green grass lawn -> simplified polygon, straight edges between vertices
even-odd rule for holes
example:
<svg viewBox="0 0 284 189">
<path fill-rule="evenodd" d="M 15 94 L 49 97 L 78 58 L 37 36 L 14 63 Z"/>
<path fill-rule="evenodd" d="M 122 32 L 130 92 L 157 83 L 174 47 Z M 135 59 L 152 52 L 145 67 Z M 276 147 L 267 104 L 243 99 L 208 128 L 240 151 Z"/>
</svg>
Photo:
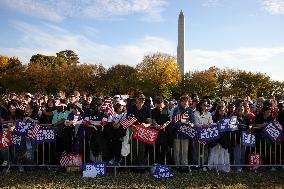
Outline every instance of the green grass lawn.
<svg viewBox="0 0 284 189">
<path fill-rule="evenodd" d="M 221 173 L 218 175 L 215 171 L 203 172 L 193 171 L 192 175 L 184 173 L 175 172 L 175 177 L 171 179 L 156 180 L 147 173 L 142 174 L 134 173 L 129 170 L 119 171 L 116 177 L 112 173 L 105 177 L 93 178 L 95 179 L 87 178 L 82 178 L 82 174 L 66 173 L 61 171 L 57 172 L 44 170 L 40 170 L 25 172 L 21 173 L 12 169 L 7 175 L 1 175 L 0 188 L 65 188 L 63 189 L 72 188 L 177 188 L 244 188 L 284 188 L 284 173 L 279 171 L 272 172 L 268 171 L 261 173 L 248 172 L 236 173 Z"/>
</svg>

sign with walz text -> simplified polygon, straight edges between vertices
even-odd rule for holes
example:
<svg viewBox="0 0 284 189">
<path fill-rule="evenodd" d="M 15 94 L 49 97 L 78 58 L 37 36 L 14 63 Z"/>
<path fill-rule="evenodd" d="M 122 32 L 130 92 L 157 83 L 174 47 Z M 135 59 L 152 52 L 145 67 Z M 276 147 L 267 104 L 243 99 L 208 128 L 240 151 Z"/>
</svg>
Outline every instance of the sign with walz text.
<svg viewBox="0 0 284 189">
<path fill-rule="evenodd" d="M 33 123 L 29 121 L 19 121 L 19 119 L 16 123 L 15 133 L 18 135 L 23 136 L 27 136 L 28 132 L 28 130 L 29 130 L 34 127 L 34 123 Z"/>
<path fill-rule="evenodd" d="M 153 177 L 157 179 L 166 178 L 172 178 L 174 176 L 173 172 L 170 167 L 166 166 L 167 165 L 162 165 L 158 164 L 154 166 L 152 171 L 151 173 Z"/>
<path fill-rule="evenodd" d="M 141 124 L 142 125 L 137 125 L 135 130 L 133 134 L 133 138 L 135 138 L 140 141 L 150 144 L 154 144 L 158 135 L 158 131 L 157 130 L 151 129 L 146 127 Z"/>
<path fill-rule="evenodd" d="M 213 140 L 221 138 L 220 137 L 220 133 L 218 127 L 220 127 L 216 124 L 214 123 L 209 127 L 199 127 L 198 130 L 198 140 L 201 142 L 205 142 Z"/>
<path fill-rule="evenodd" d="M 275 142 L 280 139 L 282 135 L 282 131 L 272 123 L 268 124 L 263 130 L 263 131 L 268 138 L 273 142 Z"/>
<path fill-rule="evenodd" d="M 13 145 L 16 146 L 20 146 L 24 144 L 25 142 L 26 141 L 21 139 L 24 138 L 20 135 L 15 134 L 17 133 L 12 133 L 11 136 L 12 142 L 13 140 Z"/>
<path fill-rule="evenodd" d="M 179 125 L 177 129 L 177 132 L 183 135 L 184 137 L 189 138 L 193 138 L 197 135 L 197 131 L 196 130 L 191 123 L 185 124 L 187 123 L 183 123 Z"/>
<path fill-rule="evenodd" d="M 238 116 L 231 116 L 233 117 L 223 118 L 219 123 L 219 128 L 220 132 L 234 131 L 238 130 L 237 117 Z"/>
<path fill-rule="evenodd" d="M 56 129 L 54 128 L 41 128 L 37 134 L 37 135 L 32 141 L 33 144 L 36 144 L 44 142 L 55 142 L 56 140 Z"/>
<path fill-rule="evenodd" d="M 95 163 L 87 163 L 83 165 L 83 177 L 93 178 L 103 176 L 107 175 L 106 174 L 106 167 L 105 163 L 101 162 L 97 162 Z"/>
<path fill-rule="evenodd" d="M 245 131 L 243 131 L 242 134 L 242 144 L 245 146 L 251 147 L 255 147 L 256 142 L 255 135 L 253 133 L 249 133 Z"/>
</svg>

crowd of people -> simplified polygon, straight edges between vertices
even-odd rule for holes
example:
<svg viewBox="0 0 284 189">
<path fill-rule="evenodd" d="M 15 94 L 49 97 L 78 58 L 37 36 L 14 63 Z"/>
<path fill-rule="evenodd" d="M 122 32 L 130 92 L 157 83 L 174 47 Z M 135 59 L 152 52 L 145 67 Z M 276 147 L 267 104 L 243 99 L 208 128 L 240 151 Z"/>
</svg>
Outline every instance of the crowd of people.
<svg viewBox="0 0 284 189">
<path fill-rule="evenodd" d="M 196 165 L 204 171 L 209 169 L 216 148 L 225 150 L 229 158 L 229 164 L 243 165 L 248 164 L 248 155 L 252 152 L 261 153 L 262 164 L 282 165 L 284 155 L 281 148 L 276 152 L 271 146 L 272 142 L 260 130 L 270 123 L 276 123 L 282 133 L 281 125 L 284 125 L 283 101 L 274 98 L 266 99 L 262 97 L 253 100 L 248 97 L 226 101 L 215 99 L 201 99 L 196 95 L 184 95 L 176 100 L 168 100 L 160 96 L 153 98 L 147 98 L 141 93 L 132 98 L 124 99 L 119 95 L 112 97 L 98 97 L 90 95 L 80 95 L 79 91 L 75 91 L 66 98 L 63 91 L 54 96 L 34 96 L 29 93 L 22 96 L 12 93 L 2 97 L 0 107 L 0 131 L 14 132 L 17 120 L 27 120 L 56 128 L 56 142 L 48 144 L 50 148 L 44 148 L 42 143 L 36 148 L 27 137 L 20 146 L 0 149 L 0 164 L 14 163 L 19 165 L 19 171 L 25 171 L 21 165 L 35 163 L 35 153 L 39 164 L 44 163 L 58 165 L 62 152 L 78 154 L 83 154 L 85 162 L 91 162 L 98 161 L 98 157 L 109 165 L 121 165 L 124 156 L 127 160 L 127 164 L 138 165 L 155 164 L 153 163 L 178 165 Z M 214 123 L 219 123 L 223 118 L 236 116 L 239 129 L 235 131 L 222 133 L 220 139 L 204 143 L 200 142 L 197 138 L 189 138 L 176 131 L 179 126 L 185 123 L 181 120 L 176 120 L 177 115 L 182 115 L 186 113 L 186 122 L 190 122 L 192 127 L 209 127 Z M 138 124 L 142 124 L 145 126 L 159 131 L 155 144 L 151 145 L 130 137 Z M 256 147 L 245 147 L 240 140 L 242 131 L 254 132 L 256 137 Z M 137 120 L 134 124 L 127 128 L 122 127 L 121 120 L 131 113 Z M 127 144 L 131 144 L 131 156 L 127 150 Z M 242 171 L 242 167 L 234 167 L 235 171 Z M 283 143 L 283 139 L 278 139 L 277 144 Z M 224 169 L 225 173 L 231 169 Z M 166 127 L 164 123 L 170 123 Z"/>
</svg>

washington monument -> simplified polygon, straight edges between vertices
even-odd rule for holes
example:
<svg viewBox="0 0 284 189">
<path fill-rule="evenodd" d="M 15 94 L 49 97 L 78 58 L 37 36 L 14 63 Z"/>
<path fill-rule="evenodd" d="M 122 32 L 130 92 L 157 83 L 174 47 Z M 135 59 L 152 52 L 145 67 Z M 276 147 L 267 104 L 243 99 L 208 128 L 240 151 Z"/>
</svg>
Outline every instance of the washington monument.
<svg viewBox="0 0 284 189">
<path fill-rule="evenodd" d="M 184 16 L 182 10 L 181 11 L 179 15 L 178 22 L 178 38 L 177 55 L 177 63 L 179 66 L 180 71 L 183 76 L 184 74 L 184 51 L 185 47 L 184 43 L 185 37 L 185 27 Z"/>
</svg>

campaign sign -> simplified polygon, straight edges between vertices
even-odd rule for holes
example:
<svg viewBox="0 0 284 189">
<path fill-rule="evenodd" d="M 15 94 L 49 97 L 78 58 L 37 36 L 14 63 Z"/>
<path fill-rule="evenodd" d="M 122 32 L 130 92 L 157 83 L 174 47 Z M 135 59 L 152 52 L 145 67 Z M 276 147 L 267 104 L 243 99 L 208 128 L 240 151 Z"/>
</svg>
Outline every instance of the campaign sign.
<svg viewBox="0 0 284 189">
<path fill-rule="evenodd" d="M 158 131 L 156 130 L 145 127 L 142 125 L 138 125 L 135 130 L 133 134 L 133 138 L 135 138 L 140 141 L 150 144 L 154 144 L 158 135 Z"/>
<path fill-rule="evenodd" d="M 281 132 L 282 134 L 281 130 L 277 127 L 272 124 L 274 123 L 271 123 L 267 125 L 263 130 L 263 131 L 268 138 L 272 141 L 275 142 L 281 138 Z"/>
<path fill-rule="evenodd" d="M 252 170 L 256 169 L 259 167 L 254 165 L 260 165 L 262 164 L 262 160 L 260 154 L 258 153 L 255 154 L 253 153 L 248 155 L 250 156 L 248 157 L 249 161 L 249 165 L 250 165 L 249 169 Z"/>
<path fill-rule="evenodd" d="M 106 174 L 106 167 L 105 163 L 101 162 L 97 162 L 95 163 L 87 163 L 83 165 L 83 177 L 96 178 L 94 177 L 105 176 Z"/>
<path fill-rule="evenodd" d="M 221 132 L 234 131 L 238 130 L 237 120 L 237 116 L 233 116 L 229 118 L 225 118 L 220 121 L 219 129 L 220 131 Z"/>
<path fill-rule="evenodd" d="M 22 145 L 22 144 L 26 141 L 22 140 L 22 136 L 20 135 L 18 135 L 14 133 L 12 135 L 11 133 L 11 138 L 13 142 L 13 145 L 18 146 Z"/>
<path fill-rule="evenodd" d="M 1 132 L 0 133 L 0 149 L 8 147 L 12 145 L 13 144 L 10 133 L 9 133 L 5 131 Z"/>
<path fill-rule="evenodd" d="M 255 135 L 252 133 L 248 133 L 245 131 L 243 131 L 242 134 L 242 143 L 244 146 L 255 147 L 256 142 L 255 139 Z"/>
<path fill-rule="evenodd" d="M 201 142 L 211 141 L 212 140 L 219 139 L 220 135 L 219 128 L 218 130 L 218 125 L 216 124 L 211 124 L 211 126 L 207 128 L 208 127 L 202 127 L 198 128 L 198 140 Z"/>
<path fill-rule="evenodd" d="M 32 143 L 35 144 L 41 143 L 44 142 L 55 142 L 56 140 L 56 129 L 54 128 L 41 128 L 37 134 L 36 139 L 35 137 L 33 141 L 32 139 Z"/>
<path fill-rule="evenodd" d="M 166 166 L 167 165 L 162 165 L 158 164 L 154 167 L 154 171 L 152 172 L 152 176 L 155 178 L 159 179 L 164 178 L 172 178 L 174 175 L 170 167 Z"/>
<path fill-rule="evenodd" d="M 29 121 L 17 121 L 16 124 L 15 132 L 17 135 L 26 136 L 27 136 L 28 132 L 29 129 L 33 128 L 33 123 Z"/>
<path fill-rule="evenodd" d="M 195 128 L 194 128 L 189 124 L 180 124 L 177 130 L 177 132 L 188 138 L 194 138 L 196 136 L 197 132 Z"/>
</svg>

